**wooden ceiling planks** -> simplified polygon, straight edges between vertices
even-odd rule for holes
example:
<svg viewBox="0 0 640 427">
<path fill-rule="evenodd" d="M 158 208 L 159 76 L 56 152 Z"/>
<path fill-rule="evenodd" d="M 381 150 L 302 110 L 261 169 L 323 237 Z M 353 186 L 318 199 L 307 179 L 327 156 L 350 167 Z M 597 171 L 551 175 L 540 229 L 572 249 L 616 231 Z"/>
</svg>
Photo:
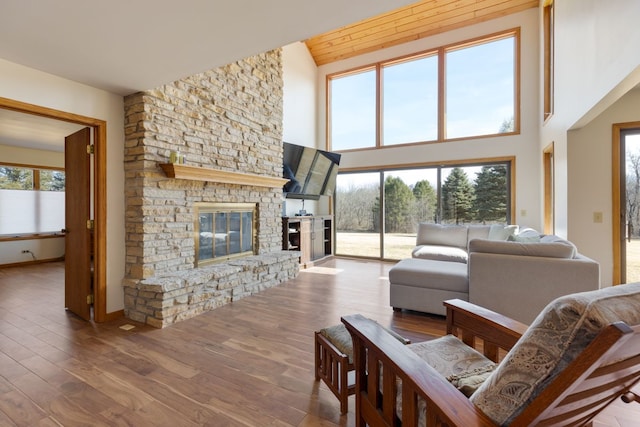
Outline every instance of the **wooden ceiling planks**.
<svg viewBox="0 0 640 427">
<path fill-rule="evenodd" d="M 444 32 L 522 11 L 531 8 L 538 7 L 539 0 L 422 0 L 414 4 L 313 37 L 305 41 L 307 46 L 317 65 L 322 65 Z"/>
</svg>

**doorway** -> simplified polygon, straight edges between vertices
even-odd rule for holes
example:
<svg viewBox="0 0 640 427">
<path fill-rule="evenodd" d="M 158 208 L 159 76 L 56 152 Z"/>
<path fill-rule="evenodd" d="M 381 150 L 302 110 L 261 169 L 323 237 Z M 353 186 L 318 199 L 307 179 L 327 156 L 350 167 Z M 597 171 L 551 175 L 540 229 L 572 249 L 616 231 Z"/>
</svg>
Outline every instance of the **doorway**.
<svg viewBox="0 0 640 427">
<path fill-rule="evenodd" d="M 93 227 L 95 237 L 92 244 L 93 260 L 93 320 L 97 322 L 107 321 L 106 308 L 106 200 L 106 122 L 102 120 L 35 105 L 0 97 L 0 108 L 14 111 L 78 124 L 89 127 L 93 137 L 94 144 L 93 155 L 94 181 L 92 185 L 94 204 L 94 220 Z"/>
<path fill-rule="evenodd" d="M 614 273 L 613 284 L 619 284 L 640 281 L 640 122 L 616 124 L 613 127 L 613 223 Z"/>
</svg>

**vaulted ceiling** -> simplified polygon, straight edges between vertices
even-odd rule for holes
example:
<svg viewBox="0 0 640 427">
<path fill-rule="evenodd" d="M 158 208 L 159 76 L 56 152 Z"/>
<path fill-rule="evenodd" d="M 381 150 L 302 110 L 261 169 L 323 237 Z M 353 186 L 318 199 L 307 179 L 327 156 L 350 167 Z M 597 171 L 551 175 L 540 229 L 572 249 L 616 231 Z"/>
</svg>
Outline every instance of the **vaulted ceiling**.
<svg viewBox="0 0 640 427">
<path fill-rule="evenodd" d="M 191 0 L 185 3 L 168 0 L 105 1 L 65 0 L 38 3 L 37 7 L 23 0 L 3 0 L 0 9 L 0 61 L 5 60 L 122 95 L 153 88 L 165 83 L 296 41 L 304 40 L 318 65 L 376 50 L 538 6 L 538 0 L 377 0 L 324 0 L 319 2 L 243 0 Z M 0 110 L 0 144 L 46 149 L 61 150 L 62 137 L 72 132 L 68 124 Z"/>
<path fill-rule="evenodd" d="M 305 42 L 317 65 L 325 64 L 426 37 L 443 32 L 485 21 L 531 8 L 538 7 L 539 0 L 422 0 L 404 7 L 309 38 Z"/>
</svg>

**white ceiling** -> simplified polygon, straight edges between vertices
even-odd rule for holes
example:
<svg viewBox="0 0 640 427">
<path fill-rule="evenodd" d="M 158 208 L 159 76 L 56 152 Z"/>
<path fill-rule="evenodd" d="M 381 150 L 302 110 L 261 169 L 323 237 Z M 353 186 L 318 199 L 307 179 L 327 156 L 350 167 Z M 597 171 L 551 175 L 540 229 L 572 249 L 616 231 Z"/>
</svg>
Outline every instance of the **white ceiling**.
<svg viewBox="0 0 640 427">
<path fill-rule="evenodd" d="M 163 84 L 319 34 L 411 3 L 416 0 L 324 0 L 320 1 L 304 0 L 69 0 L 44 1 L 23 0 L 1 0 L 0 5 L 0 58 L 121 95 L 154 88 Z M 39 148 L 49 146 L 48 138 L 58 138 L 57 150 L 61 149 L 64 136 L 71 133 L 64 123 L 44 123 L 42 118 L 20 116 L 2 111 L 0 115 L 0 144 L 17 144 Z"/>
</svg>

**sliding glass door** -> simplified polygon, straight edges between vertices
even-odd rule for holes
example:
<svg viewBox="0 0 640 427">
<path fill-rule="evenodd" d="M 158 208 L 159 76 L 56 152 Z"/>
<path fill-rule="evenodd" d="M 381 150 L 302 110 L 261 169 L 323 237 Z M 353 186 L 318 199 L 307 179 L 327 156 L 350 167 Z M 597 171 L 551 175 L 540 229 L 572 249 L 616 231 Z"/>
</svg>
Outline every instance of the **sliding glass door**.
<svg viewBox="0 0 640 427">
<path fill-rule="evenodd" d="M 510 182 L 511 162 L 507 161 L 487 164 L 439 166 L 408 169 L 342 173 L 338 174 L 335 200 L 336 206 L 336 255 L 342 255 L 395 260 L 411 257 L 411 249 L 415 246 L 417 223 L 424 222 L 448 224 L 491 223 L 509 223 L 511 218 L 511 187 Z"/>
</svg>

